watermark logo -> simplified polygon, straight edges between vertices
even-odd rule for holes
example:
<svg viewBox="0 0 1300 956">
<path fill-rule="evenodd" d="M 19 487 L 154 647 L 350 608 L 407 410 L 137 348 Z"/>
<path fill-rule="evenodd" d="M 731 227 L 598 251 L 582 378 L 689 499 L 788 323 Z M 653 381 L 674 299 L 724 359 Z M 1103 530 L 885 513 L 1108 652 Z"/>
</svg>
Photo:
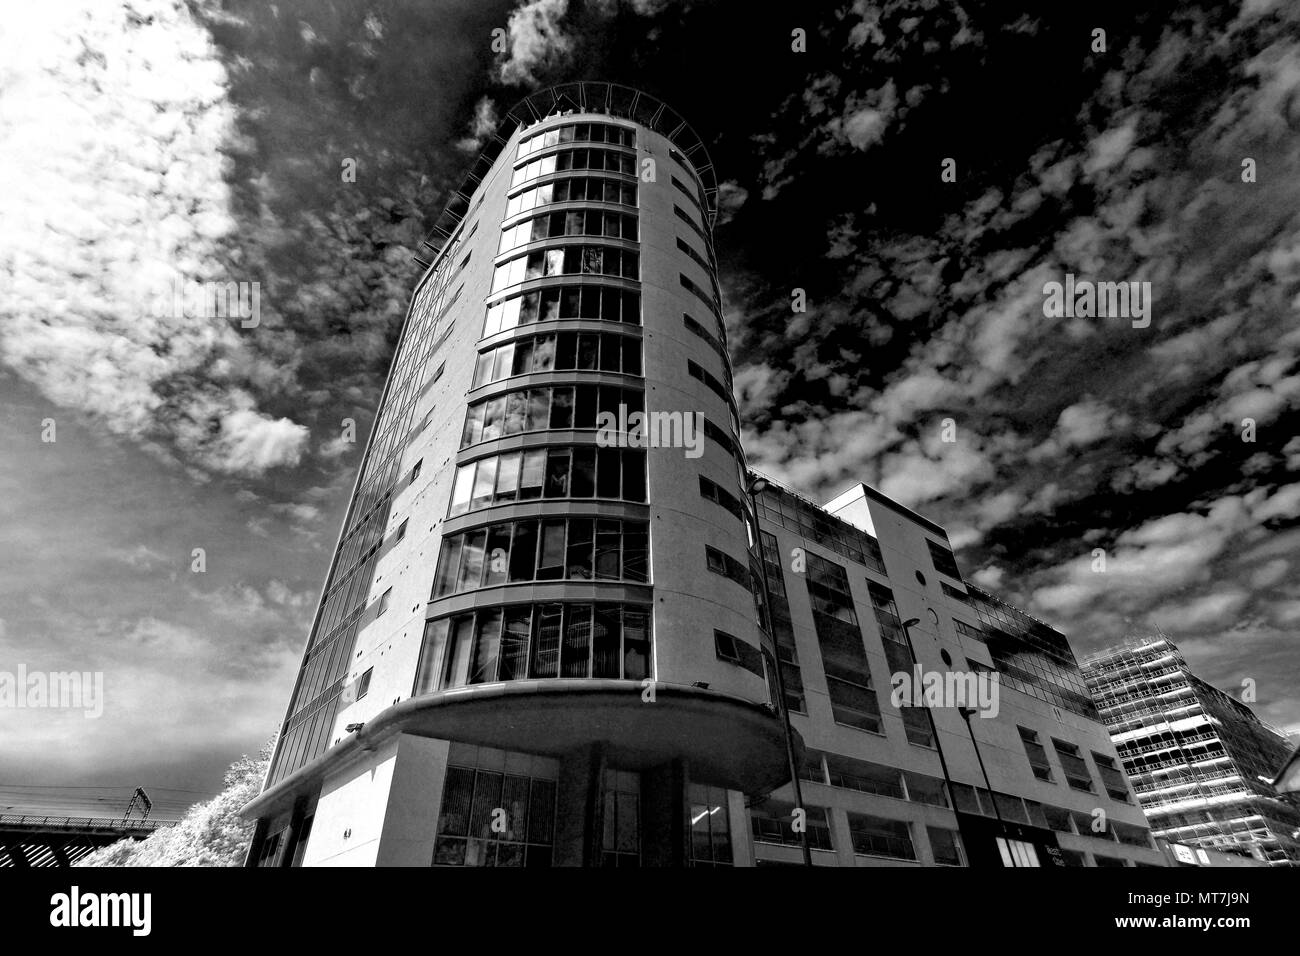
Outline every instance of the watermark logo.
<svg viewBox="0 0 1300 956">
<path fill-rule="evenodd" d="M 56 672 L 28 671 L 25 665 L 20 664 L 17 672 L 0 671 L 0 708 L 30 708 L 82 710 L 87 718 L 99 718 L 103 712 L 103 672 Z"/>
<path fill-rule="evenodd" d="M 1073 273 L 1067 273 L 1064 283 L 1049 281 L 1043 285 L 1044 300 L 1043 313 L 1046 318 L 1130 318 L 1133 328 L 1144 329 L 1150 325 L 1152 305 L 1151 283 L 1147 281 L 1137 282 L 1093 282 L 1089 280 L 1077 280 Z"/>
<path fill-rule="evenodd" d="M 655 411 L 637 411 L 629 412 L 625 404 L 620 404 L 618 412 L 604 411 L 598 413 L 596 442 L 599 447 L 639 448 L 685 448 L 686 458 L 700 458 L 703 452 L 704 434 L 704 414 L 699 412 Z"/>
<path fill-rule="evenodd" d="M 1000 690 L 999 675 L 995 672 L 951 671 L 924 671 L 920 664 L 916 664 L 911 672 L 897 671 L 891 678 L 891 704 L 897 708 L 910 706 L 931 708 L 948 707 L 964 708 L 978 713 L 981 718 L 996 718 L 1000 708 Z"/>
<path fill-rule="evenodd" d="M 170 286 L 158 289 L 154 296 L 154 316 L 160 318 L 216 318 L 239 319 L 242 328 L 256 328 L 260 323 L 260 282 L 201 282 L 187 279 L 177 273 Z"/>
<path fill-rule="evenodd" d="M 81 893 L 78 886 L 73 885 L 68 893 L 56 893 L 51 898 L 50 926 L 70 928 L 83 927 L 131 927 L 134 936 L 149 936 L 151 931 L 151 893 Z"/>
</svg>

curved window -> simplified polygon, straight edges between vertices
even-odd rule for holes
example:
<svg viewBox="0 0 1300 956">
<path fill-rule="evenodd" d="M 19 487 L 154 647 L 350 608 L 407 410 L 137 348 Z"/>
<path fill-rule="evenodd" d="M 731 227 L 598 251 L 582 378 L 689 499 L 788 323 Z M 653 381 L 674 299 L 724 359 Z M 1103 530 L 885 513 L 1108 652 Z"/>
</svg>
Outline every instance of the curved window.
<svg viewBox="0 0 1300 956">
<path fill-rule="evenodd" d="M 611 333 L 568 331 L 520 338 L 483 352 L 478 355 L 472 389 L 516 375 L 561 370 L 605 371 L 633 375 L 642 375 L 641 340 L 637 337 Z"/>
<path fill-rule="evenodd" d="M 580 209 L 539 215 L 504 230 L 499 247 L 499 254 L 530 242 L 566 236 L 601 236 L 635 241 L 637 237 L 638 216 L 616 212 L 587 209 Z"/>
<path fill-rule="evenodd" d="M 539 581 L 621 581 L 645 584 L 648 578 L 648 522 L 588 517 L 560 517 L 506 522 L 444 536 L 432 598 L 436 598 L 482 587 Z"/>
<path fill-rule="evenodd" d="M 563 319 L 590 319 L 640 325 L 641 300 L 639 292 L 603 285 L 585 284 L 555 286 L 506 298 L 488 305 L 483 334 L 484 338 L 520 325 Z"/>
<path fill-rule="evenodd" d="M 491 293 L 527 280 L 557 275 L 600 275 L 620 277 L 635 280 L 639 278 L 639 256 L 637 252 L 601 245 L 574 244 L 535 251 L 512 259 L 496 267 L 493 278 Z"/>
<path fill-rule="evenodd" d="M 511 182 L 512 188 L 537 177 L 553 173 L 574 170 L 606 171 L 634 175 L 636 161 L 634 156 L 627 153 L 597 148 L 576 148 L 558 152 L 526 163 L 514 170 Z"/>
<path fill-rule="evenodd" d="M 635 148 L 635 132 L 632 128 L 601 123 L 578 123 L 552 127 L 546 130 L 521 138 L 516 158 L 521 159 L 532 153 L 553 146 L 574 142 L 607 143 L 631 148 Z"/>
<path fill-rule="evenodd" d="M 644 503 L 646 499 L 645 451 L 581 445 L 532 449 L 487 457 L 461 466 L 457 469 L 449 511 L 449 517 L 497 504 L 542 499 L 608 499 Z"/>
<path fill-rule="evenodd" d="M 426 626 L 413 696 L 420 696 L 451 688 L 488 682 L 562 677 L 640 680 L 648 676 L 651 644 L 651 607 L 627 603 L 589 603 L 553 602 L 480 608 L 474 612 L 431 620 Z"/>
<path fill-rule="evenodd" d="M 518 389 L 469 405 L 461 443 L 461 448 L 515 434 L 558 429 L 595 429 L 598 413 L 609 412 L 621 420 L 620 405 L 626 406 L 628 413 L 644 410 L 644 390 L 602 385 L 567 385 Z"/>
<path fill-rule="evenodd" d="M 614 203 L 633 207 L 637 206 L 637 185 L 601 177 L 588 177 L 576 176 L 560 179 L 525 190 L 508 200 L 506 217 L 509 218 L 537 207 L 553 203 L 572 202 L 597 202 Z"/>
</svg>

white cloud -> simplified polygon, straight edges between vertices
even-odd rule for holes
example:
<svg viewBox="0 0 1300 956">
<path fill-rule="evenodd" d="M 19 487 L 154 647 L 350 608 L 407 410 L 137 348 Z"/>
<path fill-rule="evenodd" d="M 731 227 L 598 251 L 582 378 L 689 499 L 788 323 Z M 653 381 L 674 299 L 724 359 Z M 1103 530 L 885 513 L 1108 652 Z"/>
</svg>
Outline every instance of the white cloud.
<svg viewBox="0 0 1300 956">
<path fill-rule="evenodd" d="M 305 437 L 294 423 L 265 416 L 235 381 L 241 370 L 254 375 L 258 365 L 245 338 L 225 320 L 159 310 L 160 293 L 181 281 L 258 282 L 259 276 L 226 274 L 219 253 L 233 230 L 225 146 L 237 137 L 225 71 L 207 31 L 182 3 L 140 0 L 129 13 L 122 6 L 83 0 L 77 3 L 36 4 L 9 11 L 0 26 L 0 155 L 0 260 L 0 359 L 52 401 L 155 448 L 170 444 L 211 470 L 253 474 L 297 461 Z M 262 334 L 273 312 L 261 303 Z M 201 384 L 177 389 L 174 383 L 191 379 Z"/>
<path fill-rule="evenodd" d="M 524 84 L 537 82 L 536 72 L 550 65 L 556 60 L 568 55 L 573 49 L 573 39 L 565 33 L 561 22 L 567 12 L 569 0 L 527 0 L 509 14 L 507 28 L 510 46 L 506 56 L 498 65 L 496 74 L 503 83 Z"/>
</svg>

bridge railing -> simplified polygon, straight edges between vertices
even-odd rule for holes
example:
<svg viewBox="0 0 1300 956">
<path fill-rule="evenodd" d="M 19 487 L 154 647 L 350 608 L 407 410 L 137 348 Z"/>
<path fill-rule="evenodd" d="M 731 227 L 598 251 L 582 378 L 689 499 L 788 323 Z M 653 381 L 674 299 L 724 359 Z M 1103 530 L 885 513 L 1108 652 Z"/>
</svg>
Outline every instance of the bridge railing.
<svg viewBox="0 0 1300 956">
<path fill-rule="evenodd" d="M 39 827 L 57 829 L 90 829 L 147 831 L 176 825 L 173 821 L 160 821 L 126 820 L 119 818 L 103 818 L 55 816 L 45 816 L 26 814 L 0 814 L 0 826 Z"/>
</svg>

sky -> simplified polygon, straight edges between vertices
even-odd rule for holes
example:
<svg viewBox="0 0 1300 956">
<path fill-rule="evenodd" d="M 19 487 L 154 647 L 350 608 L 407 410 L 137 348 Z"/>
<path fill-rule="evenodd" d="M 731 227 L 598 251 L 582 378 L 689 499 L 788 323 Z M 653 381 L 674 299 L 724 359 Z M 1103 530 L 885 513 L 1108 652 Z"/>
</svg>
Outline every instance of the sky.
<svg viewBox="0 0 1300 956">
<path fill-rule="evenodd" d="M 58 0 L 17 6 L 0 19 L 0 488 L 0 670 L 102 672 L 104 713 L 0 708 L 0 804 L 14 804 L 14 786 L 146 786 L 212 793 L 232 759 L 258 750 L 279 724 L 410 292 L 420 272 L 412 257 L 503 111 L 536 87 L 583 78 L 638 86 L 677 107 L 708 142 L 721 185 L 716 241 L 747 449 L 754 467 L 818 501 L 861 479 L 947 527 L 966 576 L 1065 631 L 1079 654 L 1159 626 L 1183 649 L 1199 676 L 1239 697 L 1247 686 L 1262 719 L 1300 732 L 1300 414 L 1300 9 L 1285 0 L 1051 5 L 957 0 L 783 4 L 650 0 L 276 2 Z M 1151 284 L 1151 321 L 1045 315 L 1043 285 L 1066 278 Z M 176 279 L 259 283 L 258 325 L 157 308 Z"/>
</svg>

